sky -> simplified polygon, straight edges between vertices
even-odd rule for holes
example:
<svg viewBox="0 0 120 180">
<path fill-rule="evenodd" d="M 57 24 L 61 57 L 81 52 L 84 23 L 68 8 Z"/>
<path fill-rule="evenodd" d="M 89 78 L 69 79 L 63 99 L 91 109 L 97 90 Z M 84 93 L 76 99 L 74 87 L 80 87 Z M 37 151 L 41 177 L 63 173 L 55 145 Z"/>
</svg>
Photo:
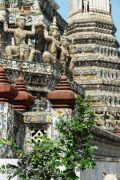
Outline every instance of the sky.
<svg viewBox="0 0 120 180">
<path fill-rule="evenodd" d="M 117 29 L 117 31 L 116 35 L 120 43 L 120 0 L 112 0 L 112 11 L 114 23 Z M 60 7 L 59 11 L 60 13 L 64 18 L 65 19 L 67 19 L 68 15 L 68 0 L 55 0 L 58 4 Z"/>
</svg>

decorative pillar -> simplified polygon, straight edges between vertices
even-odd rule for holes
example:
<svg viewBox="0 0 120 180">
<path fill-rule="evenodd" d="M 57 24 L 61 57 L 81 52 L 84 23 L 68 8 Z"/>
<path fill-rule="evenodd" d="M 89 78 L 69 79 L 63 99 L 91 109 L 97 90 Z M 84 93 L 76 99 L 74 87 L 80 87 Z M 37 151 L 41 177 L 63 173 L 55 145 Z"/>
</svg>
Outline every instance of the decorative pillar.
<svg viewBox="0 0 120 180">
<path fill-rule="evenodd" d="M 65 118 L 71 116 L 75 105 L 75 95 L 73 91 L 72 91 L 65 75 L 64 73 L 61 77 L 60 81 L 57 85 L 54 91 L 50 92 L 48 95 L 48 99 L 52 104 L 53 111 L 52 112 L 52 116 L 53 122 L 51 126 L 50 125 L 49 133 L 51 138 L 56 138 L 57 136 L 57 132 L 55 130 L 55 125 L 57 121 L 61 118 Z"/>
<path fill-rule="evenodd" d="M 78 0 L 78 3 L 79 11 L 82 12 L 82 0 Z"/>
<path fill-rule="evenodd" d="M 101 0 L 99 0 L 99 1 L 98 5 L 99 3 L 98 7 L 100 13 L 102 9 L 101 6 Z"/>
<path fill-rule="evenodd" d="M 22 112 L 23 112 L 29 109 L 32 104 L 33 104 L 35 100 L 35 96 L 34 98 L 31 93 L 27 92 L 27 90 L 25 86 L 25 82 L 23 77 L 24 76 L 20 75 L 16 82 L 16 88 L 18 92 L 18 94 L 14 99 L 14 106 L 15 110 Z M 24 139 L 24 143 L 23 148 L 26 152 L 26 149 L 28 152 L 31 148 L 31 146 L 28 142 L 31 138 L 31 130 L 29 126 L 26 122 L 24 122 L 25 126 L 24 124 L 24 132 L 25 130 Z"/>
<path fill-rule="evenodd" d="M 92 11 L 93 9 L 93 0 L 89 0 L 89 10 Z"/>
<path fill-rule="evenodd" d="M 96 11 L 96 2 L 97 1 L 93 0 L 93 11 Z"/>
<path fill-rule="evenodd" d="M 17 125 L 20 123 L 16 122 L 14 109 L 12 105 L 10 104 L 12 103 L 14 98 L 17 94 L 17 90 L 11 85 L 8 79 L 2 66 L 0 66 L 0 158 L 13 158 L 15 154 L 14 153 L 15 151 L 13 147 L 13 141 L 15 144 L 16 137 L 16 133 L 15 135 Z"/>
</svg>

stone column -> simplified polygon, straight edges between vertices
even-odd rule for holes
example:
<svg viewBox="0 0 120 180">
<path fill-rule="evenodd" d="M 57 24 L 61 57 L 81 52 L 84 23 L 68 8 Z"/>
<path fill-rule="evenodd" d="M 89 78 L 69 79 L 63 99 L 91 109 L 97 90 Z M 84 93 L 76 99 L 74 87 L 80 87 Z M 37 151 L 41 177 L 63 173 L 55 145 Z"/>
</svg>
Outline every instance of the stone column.
<svg viewBox="0 0 120 180">
<path fill-rule="evenodd" d="M 24 77 L 21 75 L 20 75 L 17 80 L 16 83 L 16 88 L 18 92 L 17 96 L 14 98 L 14 102 L 13 100 L 15 110 L 19 111 L 23 113 L 23 112 L 27 111 L 34 102 L 35 101 L 35 97 L 33 96 L 32 95 L 32 94 L 28 92 L 25 86 L 25 84 Z M 23 141 L 24 146 L 23 149 L 29 151 L 31 148 L 31 146 L 29 142 L 27 141 L 31 140 L 31 130 L 29 126 L 29 122 L 28 124 L 28 126 L 26 122 L 24 122 L 25 126 L 24 124 L 24 128 L 23 126 L 25 132 L 24 137 L 24 143 Z"/>
<path fill-rule="evenodd" d="M 107 13 L 110 13 L 110 0 L 107 0 Z"/>
<path fill-rule="evenodd" d="M 95 8 L 98 13 L 98 1 L 100 0 L 95 0 Z"/>
<path fill-rule="evenodd" d="M 78 8 L 81 13 L 82 11 L 82 0 L 78 0 L 78 7 L 80 8 Z"/>
<path fill-rule="evenodd" d="M 69 15 L 70 17 L 73 11 L 72 4 L 73 6 L 73 1 L 71 0 L 69 0 Z"/>
<path fill-rule="evenodd" d="M 69 0 L 69 4 L 68 2 L 69 8 L 69 16 L 70 16 L 74 13 L 80 11 L 78 12 L 82 12 L 82 0 L 76 0 L 72 1 L 74 0 Z"/>
<path fill-rule="evenodd" d="M 93 9 L 93 0 L 89 0 L 89 10 L 92 11 Z"/>
<path fill-rule="evenodd" d="M 96 11 L 96 0 L 93 0 L 93 10 Z"/>
<path fill-rule="evenodd" d="M 14 126 L 15 121 L 14 123 L 14 110 L 13 106 L 8 103 L 0 102 L 0 117 L 1 121 L 0 126 L 0 143 L 1 141 L 0 146 L 0 158 L 13 158 L 14 156 L 14 150 L 12 146 L 13 146 L 12 143 L 13 145 L 12 141 L 16 142 L 15 141 Z"/>
<path fill-rule="evenodd" d="M 102 9 L 101 6 L 101 0 L 99 0 L 99 6 L 98 4 L 99 13 Z"/>
<path fill-rule="evenodd" d="M 20 122 L 19 121 L 19 117 L 16 119 L 14 108 L 12 104 L 13 102 L 14 97 L 17 96 L 17 90 L 11 85 L 9 80 L 8 79 L 2 66 L 1 64 L 0 69 L 0 143 L 0 158 L 13 158 L 15 154 L 14 144 L 16 143 L 16 139 L 17 133 L 19 126 Z"/>
<path fill-rule="evenodd" d="M 52 123 L 48 131 L 50 138 L 54 139 L 58 137 L 58 134 L 56 130 L 55 131 L 55 126 L 56 122 L 60 120 L 60 118 L 66 118 L 71 116 L 72 114 L 72 110 L 74 109 L 75 97 L 74 92 L 72 92 L 72 91 L 65 75 L 66 74 L 63 74 L 60 81 L 56 87 L 54 91 L 50 92 L 48 95 L 48 99 L 52 104 L 52 109 L 53 107 L 52 114 Z"/>
</svg>

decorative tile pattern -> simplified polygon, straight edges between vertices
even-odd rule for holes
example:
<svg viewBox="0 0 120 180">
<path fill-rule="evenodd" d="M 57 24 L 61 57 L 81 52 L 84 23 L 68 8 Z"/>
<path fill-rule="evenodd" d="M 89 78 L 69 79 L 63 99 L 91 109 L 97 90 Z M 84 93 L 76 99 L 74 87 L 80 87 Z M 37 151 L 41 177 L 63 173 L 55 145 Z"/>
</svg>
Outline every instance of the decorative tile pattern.
<svg viewBox="0 0 120 180">
<path fill-rule="evenodd" d="M 20 120 L 19 122 L 20 117 L 20 113 L 19 116 L 15 116 L 15 112 L 13 106 L 7 103 L 0 103 L 0 158 L 13 158 L 15 155 L 15 148 L 17 133 L 19 128 Z M 21 139 L 21 135 L 23 134 L 20 134 L 19 137 L 19 139 Z"/>
</svg>

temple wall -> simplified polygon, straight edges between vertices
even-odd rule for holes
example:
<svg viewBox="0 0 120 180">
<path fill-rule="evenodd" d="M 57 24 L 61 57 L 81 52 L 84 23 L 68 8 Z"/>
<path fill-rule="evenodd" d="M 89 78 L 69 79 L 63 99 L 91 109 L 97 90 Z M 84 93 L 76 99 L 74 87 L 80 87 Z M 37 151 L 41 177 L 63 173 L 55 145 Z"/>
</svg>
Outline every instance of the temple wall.
<svg viewBox="0 0 120 180">
<path fill-rule="evenodd" d="M 115 170 L 116 171 L 118 180 L 120 180 L 120 159 L 115 160 L 111 159 L 104 158 L 104 161 L 103 159 L 99 160 L 96 161 L 96 165 L 95 169 L 91 170 L 87 170 L 82 173 L 81 174 L 81 179 L 79 180 L 93 180 L 93 179 L 98 180 L 102 180 L 103 178 L 102 172 L 112 173 Z M 97 176 L 97 179 L 96 178 Z"/>
</svg>

